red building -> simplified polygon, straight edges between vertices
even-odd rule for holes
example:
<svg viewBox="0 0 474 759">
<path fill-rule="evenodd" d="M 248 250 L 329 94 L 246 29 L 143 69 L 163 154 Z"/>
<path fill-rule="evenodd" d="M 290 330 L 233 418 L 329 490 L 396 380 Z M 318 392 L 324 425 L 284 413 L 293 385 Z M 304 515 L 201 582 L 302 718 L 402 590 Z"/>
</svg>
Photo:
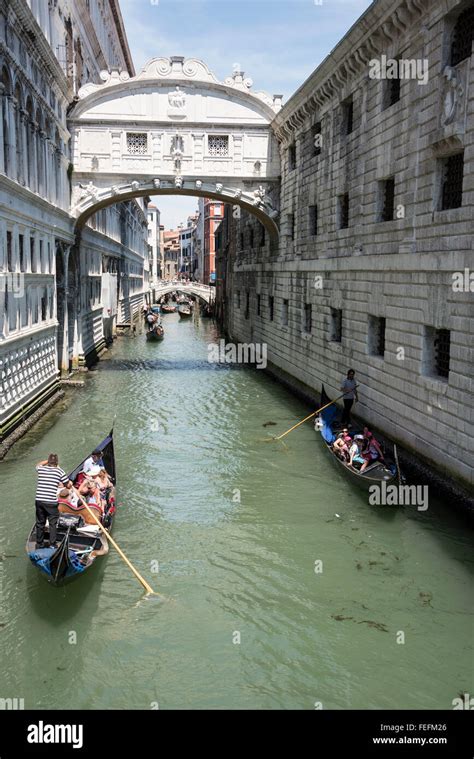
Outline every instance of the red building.
<svg viewBox="0 0 474 759">
<path fill-rule="evenodd" d="M 203 284 L 215 284 L 215 232 L 224 216 L 224 203 L 219 201 L 211 200 L 205 198 L 203 202 L 204 230 L 203 263 Z"/>
</svg>

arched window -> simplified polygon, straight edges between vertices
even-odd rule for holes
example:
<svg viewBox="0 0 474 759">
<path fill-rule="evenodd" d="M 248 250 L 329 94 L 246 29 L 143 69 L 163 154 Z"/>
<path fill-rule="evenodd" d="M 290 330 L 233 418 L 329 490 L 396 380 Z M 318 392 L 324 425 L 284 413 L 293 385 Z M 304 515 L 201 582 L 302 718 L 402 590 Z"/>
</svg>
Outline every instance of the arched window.
<svg viewBox="0 0 474 759">
<path fill-rule="evenodd" d="M 14 94 L 15 103 L 14 107 L 15 131 L 16 155 L 16 178 L 19 183 L 23 183 L 23 164 L 24 154 L 22 134 L 22 125 L 21 114 L 23 103 L 21 88 L 18 82 L 16 83 Z"/>
<path fill-rule="evenodd" d="M 3 130 L 3 144 L 2 148 L 3 152 L 3 160 L 4 172 L 6 175 L 10 175 L 11 167 L 11 160 L 10 151 L 11 139 L 9 119 L 9 97 L 12 93 L 11 80 L 7 67 L 3 67 L 1 81 L 3 89 L 1 101 L 1 114 Z"/>
<path fill-rule="evenodd" d="M 44 151 L 44 138 L 40 135 L 43 131 L 43 120 L 41 110 L 38 108 L 36 112 L 36 121 L 37 125 L 36 138 L 36 149 L 37 171 L 38 185 L 37 190 L 40 195 L 44 195 L 45 189 L 45 180 Z"/>
<path fill-rule="evenodd" d="M 34 191 L 36 190 L 34 183 L 34 152 L 33 148 L 34 140 L 34 111 L 32 99 L 28 96 L 25 105 L 27 123 L 26 124 L 26 144 L 25 167 L 25 181 L 27 186 Z"/>
<path fill-rule="evenodd" d="M 57 205 L 61 205 L 62 198 L 61 197 L 61 166 L 62 144 L 59 131 L 56 127 L 54 144 L 55 144 L 54 162 L 55 180 L 55 197 L 54 199 Z"/>
<path fill-rule="evenodd" d="M 474 36 L 474 2 L 460 14 L 454 27 L 451 46 L 451 56 L 450 65 L 454 66 L 471 56 L 472 52 L 472 47 Z"/>
</svg>

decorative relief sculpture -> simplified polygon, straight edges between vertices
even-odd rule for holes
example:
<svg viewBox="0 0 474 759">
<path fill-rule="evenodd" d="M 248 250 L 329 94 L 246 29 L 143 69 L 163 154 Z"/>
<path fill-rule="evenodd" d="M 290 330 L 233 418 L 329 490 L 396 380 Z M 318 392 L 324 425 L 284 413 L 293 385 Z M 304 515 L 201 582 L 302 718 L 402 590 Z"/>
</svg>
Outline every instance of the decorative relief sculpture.
<svg viewBox="0 0 474 759">
<path fill-rule="evenodd" d="M 186 104 L 186 97 L 185 93 L 181 90 L 179 86 L 176 86 L 176 89 L 168 94 L 168 99 L 169 105 L 167 113 L 169 117 L 182 119 L 186 118 L 185 106 Z"/>
<path fill-rule="evenodd" d="M 459 76 L 458 71 L 450 66 L 446 66 L 443 72 L 444 81 L 443 92 L 443 107 L 441 119 L 441 123 L 443 127 L 447 126 L 455 121 L 464 92 L 464 88 Z"/>
<path fill-rule="evenodd" d="M 153 186 L 155 189 L 159 189 L 161 185 L 161 181 L 159 178 L 155 178 L 154 180 L 153 178 Z"/>
<path fill-rule="evenodd" d="M 203 184 L 201 180 L 196 180 L 195 184 L 196 188 L 196 189 L 200 190 L 202 188 L 202 184 Z"/>
<path fill-rule="evenodd" d="M 183 178 L 180 176 L 176 176 L 175 179 L 175 186 L 177 189 L 181 189 L 183 185 Z"/>
</svg>

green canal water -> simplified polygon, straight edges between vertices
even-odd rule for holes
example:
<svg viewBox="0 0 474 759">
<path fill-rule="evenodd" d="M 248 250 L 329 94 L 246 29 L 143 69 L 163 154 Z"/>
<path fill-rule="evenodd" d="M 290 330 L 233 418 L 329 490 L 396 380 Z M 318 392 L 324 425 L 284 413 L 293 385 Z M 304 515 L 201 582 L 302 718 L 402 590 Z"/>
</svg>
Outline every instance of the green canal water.
<svg viewBox="0 0 474 759">
<path fill-rule="evenodd" d="M 472 536 L 446 504 L 432 502 L 427 512 L 373 506 L 330 465 L 310 424 L 292 433 L 283 444 L 260 442 L 306 415 L 309 409 L 261 371 L 208 364 L 207 344 L 219 337 L 212 322 L 180 322 L 177 315 L 165 316 L 166 339 L 160 344 L 147 344 L 143 335 L 120 338 L 62 415 L 57 412 L 25 437 L 0 465 L 1 523 L 0 698 L 24 698 L 25 708 L 186 709 L 314 709 L 317 702 L 325 709 L 450 709 L 458 693 L 473 693 L 472 672 L 473 653 Z M 108 431 L 115 415 L 119 491 L 114 537 L 154 588 L 167 597 L 166 601 L 145 599 L 138 583 L 114 551 L 81 580 L 61 589 L 51 588 L 28 562 L 23 546 L 34 517 L 35 463 L 56 450 L 65 469 L 72 469 Z"/>
</svg>

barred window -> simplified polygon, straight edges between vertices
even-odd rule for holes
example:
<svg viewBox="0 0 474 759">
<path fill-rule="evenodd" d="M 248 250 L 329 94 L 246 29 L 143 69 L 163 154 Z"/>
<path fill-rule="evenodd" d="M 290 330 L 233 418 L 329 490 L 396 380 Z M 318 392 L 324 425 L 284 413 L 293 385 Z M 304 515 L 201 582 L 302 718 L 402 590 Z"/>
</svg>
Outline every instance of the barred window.
<svg viewBox="0 0 474 759">
<path fill-rule="evenodd" d="M 450 364 L 450 331 L 446 329 L 439 329 L 429 326 L 425 326 L 424 331 L 423 360 L 422 370 L 425 375 L 433 377 L 449 378 Z"/>
<path fill-rule="evenodd" d="M 354 128 L 354 104 L 352 96 L 342 103 L 342 134 L 347 135 L 351 134 Z"/>
<path fill-rule="evenodd" d="M 7 231 L 6 239 L 7 243 L 7 271 L 13 271 L 13 266 L 12 243 L 12 235 L 11 231 Z"/>
<path fill-rule="evenodd" d="M 293 171 L 296 167 L 296 145 L 297 144 L 293 143 L 288 147 L 288 167 L 289 171 Z"/>
<path fill-rule="evenodd" d="M 331 308 L 330 340 L 334 342 L 342 342 L 342 309 L 337 309 Z"/>
<path fill-rule="evenodd" d="M 264 225 L 259 222 L 260 236 L 259 241 L 259 245 L 260 247 L 264 247 L 266 242 L 266 233 Z"/>
<path fill-rule="evenodd" d="M 309 335 L 312 331 L 312 304 L 304 304 L 304 316 L 303 331 Z"/>
<path fill-rule="evenodd" d="M 317 205 L 312 205 L 314 206 L 309 206 L 309 234 L 312 236 L 316 236 L 318 233 L 318 209 Z"/>
<path fill-rule="evenodd" d="M 339 218 L 339 229 L 346 229 L 349 225 L 349 194 L 345 193 L 339 197 L 338 220 Z"/>
<path fill-rule="evenodd" d="M 442 187 L 441 210 L 457 208 L 462 206 L 462 193 L 463 181 L 464 159 L 464 151 L 442 160 L 442 180 L 443 184 Z"/>
<path fill-rule="evenodd" d="M 451 47 L 451 66 L 454 66 L 471 56 L 472 50 L 472 46 L 474 35 L 474 5 L 465 10 L 459 17 L 454 28 Z"/>
<path fill-rule="evenodd" d="M 282 326 L 287 326 L 288 324 L 289 303 L 288 299 L 284 299 L 282 305 L 281 318 L 281 322 Z"/>
<path fill-rule="evenodd" d="M 437 375 L 447 379 L 449 375 L 450 357 L 450 331 L 445 329 L 440 329 L 435 331 L 435 339 L 434 343 L 435 349 L 435 364 Z"/>
<path fill-rule="evenodd" d="M 261 295 L 259 294 L 257 294 L 257 315 L 260 316 L 261 316 Z"/>
<path fill-rule="evenodd" d="M 379 221 L 384 222 L 393 220 L 394 216 L 394 206 L 395 184 L 394 178 L 390 178 L 380 183 L 379 191 L 381 196 Z"/>
<path fill-rule="evenodd" d="M 273 321 L 274 319 L 274 296 L 269 296 L 269 315 L 270 321 Z"/>
<path fill-rule="evenodd" d="M 377 317 L 369 314 L 368 329 L 368 342 L 369 354 L 383 357 L 385 352 L 385 337 L 386 321 L 385 317 Z"/>
<path fill-rule="evenodd" d="M 246 298 L 245 315 L 245 319 L 248 319 L 249 317 L 250 303 L 250 295 L 249 291 L 246 291 Z"/>
<path fill-rule="evenodd" d="M 390 107 L 400 100 L 401 92 L 401 81 L 398 76 L 391 79 L 387 79 L 384 81 L 383 104 L 383 110 L 384 110 Z"/>
<path fill-rule="evenodd" d="M 321 122 L 317 122 L 313 127 L 311 132 L 312 136 L 313 152 L 313 157 L 317 156 L 321 154 L 322 142 L 322 127 Z"/>
<path fill-rule="evenodd" d="M 224 136 L 210 135 L 208 139 L 208 151 L 210 156 L 220 157 L 229 156 L 229 136 Z"/>
<path fill-rule="evenodd" d="M 127 143 L 127 150 L 128 154 L 133 155 L 143 155 L 147 153 L 148 149 L 148 137 L 147 133 L 127 133 L 126 137 Z"/>
</svg>

